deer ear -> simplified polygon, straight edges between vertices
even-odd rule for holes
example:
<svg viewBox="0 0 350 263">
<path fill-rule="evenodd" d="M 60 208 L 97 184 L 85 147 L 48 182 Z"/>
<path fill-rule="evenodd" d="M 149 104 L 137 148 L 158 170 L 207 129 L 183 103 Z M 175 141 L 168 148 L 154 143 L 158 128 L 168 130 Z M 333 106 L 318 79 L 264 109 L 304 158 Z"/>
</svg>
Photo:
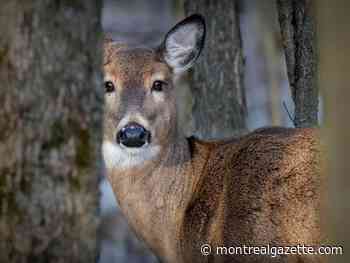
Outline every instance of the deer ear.
<svg viewBox="0 0 350 263">
<path fill-rule="evenodd" d="M 166 63 L 176 72 L 184 71 L 190 68 L 194 63 L 199 56 L 204 45 L 206 31 L 205 20 L 201 15 L 195 14 L 180 22 L 171 29 L 167 34 L 161 46 L 161 54 Z"/>
</svg>

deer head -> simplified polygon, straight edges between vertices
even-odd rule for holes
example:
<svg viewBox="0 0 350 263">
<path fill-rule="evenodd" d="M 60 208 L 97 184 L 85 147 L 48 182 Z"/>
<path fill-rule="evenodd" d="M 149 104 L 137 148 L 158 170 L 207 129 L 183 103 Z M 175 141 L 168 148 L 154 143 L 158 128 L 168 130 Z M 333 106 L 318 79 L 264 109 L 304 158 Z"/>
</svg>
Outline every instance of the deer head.
<svg viewBox="0 0 350 263">
<path fill-rule="evenodd" d="M 178 136 L 176 101 L 174 81 L 179 74 L 189 69 L 194 63 L 200 54 L 204 44 L 205 34 L 205 26 L 204 19 L 199 15 L 192 15 L 179 23 L 169 31 L 161 45 L 157 49 L 139 48 L 131 48 L 127 46 L 114 43 L 108 39 L 105 44 L 104 64 L 105 80 L 105 94 L 104 141 L 103 150 L 107 167 L 131 167 L 154 158 Z"/>
</svg>

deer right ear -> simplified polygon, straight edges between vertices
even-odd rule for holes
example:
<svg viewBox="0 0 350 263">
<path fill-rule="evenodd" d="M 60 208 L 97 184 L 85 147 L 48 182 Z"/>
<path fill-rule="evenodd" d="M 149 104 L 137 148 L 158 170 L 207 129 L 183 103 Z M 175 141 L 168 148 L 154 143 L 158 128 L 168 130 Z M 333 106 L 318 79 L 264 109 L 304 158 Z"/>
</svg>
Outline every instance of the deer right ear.
<svg viewBox="0 0 350 263">
<path fill-rule="evenodd" d="M 186 70 L 190 68 L 194 63 L 199 56 L 203 48 L 204 44 L 206 31 L 205 20 L 201 15 L 195 14 L 185 19 L 173 27 L 167 34 L 163 42 L 160 50 L 163 58 L 168 65 L 176 72 L 181 72 Z"/>
<path fill-rule="evenodd" d="M 105 34 L 103 37 L 103 65 L 105 65 L 109 63 L 109 58 L 112 48 L 113 39 L 112 38 L 109 34 Z"/>
</svg>

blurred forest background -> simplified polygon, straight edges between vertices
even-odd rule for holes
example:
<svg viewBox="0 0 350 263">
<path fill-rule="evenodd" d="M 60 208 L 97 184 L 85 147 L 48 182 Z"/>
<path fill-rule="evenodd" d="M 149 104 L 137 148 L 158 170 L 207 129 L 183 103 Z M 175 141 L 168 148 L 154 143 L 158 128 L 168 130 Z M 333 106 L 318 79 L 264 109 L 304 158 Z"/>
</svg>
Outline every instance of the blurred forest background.
<svg viewBox="0 0 350 263">
<path fill-rule="evenodd" d="M 199 137 L 207 139 L 228 137 L 241 134 L 260 127 L 275 125 L 294 127 L 293 121 L 294 105 L 290 91 L 285 58 L 277 9 L 277 1 L 246 0 L 240 1 L 196 1 L 199 5 L 188 3 L 184 4 L 184 0 L 104 0 L 102 18 L 103 30 L 111 35 L 115 41 L 125 42 L 135 45 L 157 46 L 169 29 L 188 14 L 199 12 L 205 16 L 209 23 L 208 27 L 215 27 L 215 37 L 213 30 L 209 30 L 205 49 L 195 70 L 202 72 L 207 70 L 210 80 L 195 73 L 195 76 L 184 76 L 177 86 L 182 105 L 181 125 L 189 135 L 195 133 Z M 100 263 L 126 262 L 135 263 L 142 262 L 149 263 L 157 261 L 128 229 L 127 224 L 118 208 L 113 194 L 108 182 L 104 180 L 101 185 L 102 195 L 103 232 L 102 251 Z M 205 56 L 209 61 L 220 61 L 220 57 L 228 62 L 207 69 Z M 203 98 L 202 102 L 196 103 L 195 96 Z M 206 84 L 201 82 L 212 83 L 203 91 Z M 221 122 L 216 116 L 221 112 Z M 226 49 L 219 47 L 226 45 Z M 195 117 L 191 116 L 192 110 Z"/>
</svg>

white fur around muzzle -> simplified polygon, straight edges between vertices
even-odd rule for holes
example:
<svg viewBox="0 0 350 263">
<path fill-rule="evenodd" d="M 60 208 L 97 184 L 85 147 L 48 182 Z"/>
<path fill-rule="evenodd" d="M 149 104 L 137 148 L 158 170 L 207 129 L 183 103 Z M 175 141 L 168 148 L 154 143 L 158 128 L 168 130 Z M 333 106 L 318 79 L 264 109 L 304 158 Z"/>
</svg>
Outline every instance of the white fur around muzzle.
<svg viewBox="0 0 350 263">
<path fill-rule="evenodd" d="M 142 165 L 146 161 L 151 160 L 157 156 L 160 150 L 160 146 L 155 146 L 149 145 L 145 147 L 135 149 L 131 149 L 123 147 L 115 143 L 104 141 L 102 147 L 102 151 L 105 164 L 107 169 L 119 168 L 122 169 L 130 168 L 135 166 Z"/>
</svg>

